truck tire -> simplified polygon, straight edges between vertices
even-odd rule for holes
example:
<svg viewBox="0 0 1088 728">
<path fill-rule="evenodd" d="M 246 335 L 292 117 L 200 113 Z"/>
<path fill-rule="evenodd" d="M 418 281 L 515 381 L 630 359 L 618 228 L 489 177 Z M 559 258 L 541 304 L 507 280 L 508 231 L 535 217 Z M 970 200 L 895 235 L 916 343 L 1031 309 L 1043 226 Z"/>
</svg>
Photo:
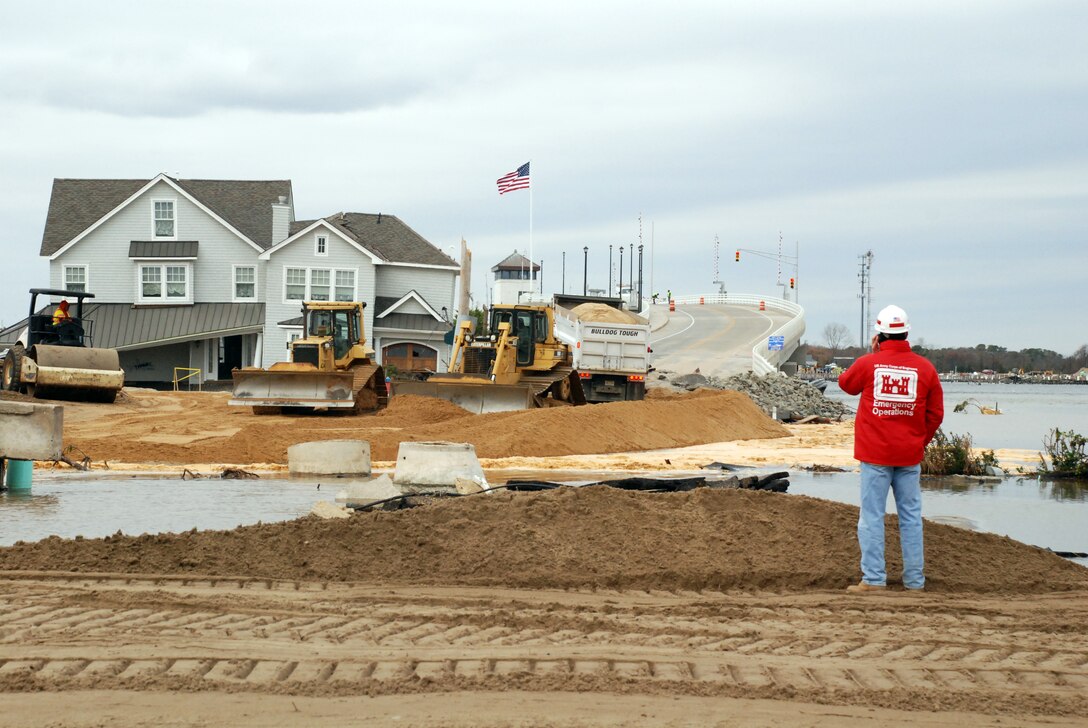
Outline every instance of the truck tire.
<svg viewBox="0 0 1088 728">
<path fill-rule="evenodd" d="M 22 385 L 20 379 L 23 358 L 25 357 L 25 348 L 20 344 L 16 344 L 8 350 L 3 362 L 2 377 L 2 389 L 17 392 L 22 391 Z"/>
</svg>

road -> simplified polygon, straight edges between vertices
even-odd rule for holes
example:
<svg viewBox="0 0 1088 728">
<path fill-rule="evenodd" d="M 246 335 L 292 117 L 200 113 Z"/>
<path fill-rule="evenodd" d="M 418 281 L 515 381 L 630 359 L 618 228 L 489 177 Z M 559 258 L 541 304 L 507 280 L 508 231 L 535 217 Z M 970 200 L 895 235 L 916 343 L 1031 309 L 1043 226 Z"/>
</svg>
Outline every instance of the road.
<svg viewBox="0 0 1088 728">
<path fill-rule="evenodd" d="M 789 321 L 790 315 L 781 312 L 756 310 L 753 306 L 716 305 L 679 305 L 676 311 L 669 315 L 669 322 L 651 336 L 654 366 L 658 369 L 687 374 L 698 368 L 703 375 L 725 376 L 751 370 L 751 349 L 775 329 Z"/>
</svg>

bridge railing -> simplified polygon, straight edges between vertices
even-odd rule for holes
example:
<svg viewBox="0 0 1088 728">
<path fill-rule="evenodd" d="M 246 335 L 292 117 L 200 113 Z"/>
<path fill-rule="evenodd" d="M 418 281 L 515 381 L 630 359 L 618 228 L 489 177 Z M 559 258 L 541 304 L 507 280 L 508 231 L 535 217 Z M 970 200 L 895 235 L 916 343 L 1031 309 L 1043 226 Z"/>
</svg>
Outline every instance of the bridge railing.
<svg viewBox="0 0 1088 728">
<path fill-rule="evenodd" d="M 713 294 L 678 296 L 672 300 L 678 305 L 717 304 L 758 307 L 762 304 L 766 310 L 771 310 L 789 315 L 789 320 L 770 332 L 752 348 L 752 368 L 754 373 L 761 375 L 777 371 L 780 365 L 788 359 L 799 345 L 805 330 L 804 309 L 798 304 L 778 298 L 748 294 Z M 771 336 L 783 336 L 783 350 L 770 351 L 768 347 Z"/>
</svg>

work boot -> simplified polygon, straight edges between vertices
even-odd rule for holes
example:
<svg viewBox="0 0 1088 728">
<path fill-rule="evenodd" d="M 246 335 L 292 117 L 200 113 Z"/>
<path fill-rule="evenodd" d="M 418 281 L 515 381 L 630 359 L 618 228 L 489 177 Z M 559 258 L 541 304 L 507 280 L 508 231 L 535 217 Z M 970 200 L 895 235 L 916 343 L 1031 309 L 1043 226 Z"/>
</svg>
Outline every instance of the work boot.
<svg viewBox="0 0 1088 728">
<path fill-rule="evenodd" d="M 921 594 L 925 592 L 924 586 L 922 587 L 917 587 L 913 588 L 909 587 L 904 587 L 904 591 L 909 594 Z"/>
<path fill-rule="evenodd" d="M 857 584 L 853 585 L 847 587 L 846 591 L 852 593 L 857 593 L 880 592 L 886 590 L 886 586 L 880 585 L 874 585 L 868 584 L 862 581 Z"/>
</svg>

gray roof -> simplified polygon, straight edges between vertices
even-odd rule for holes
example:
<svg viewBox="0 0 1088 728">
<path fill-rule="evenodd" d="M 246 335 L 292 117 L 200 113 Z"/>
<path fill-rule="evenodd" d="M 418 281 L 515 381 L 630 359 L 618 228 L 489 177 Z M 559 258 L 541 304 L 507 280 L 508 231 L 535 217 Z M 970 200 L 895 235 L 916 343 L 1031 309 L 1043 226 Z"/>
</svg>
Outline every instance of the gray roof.
<svg viewBox="0 0 1088 728">
<path fill-rule="evenodd" d="M 392 313 L 375 321 L 374 329 L 408 329 L 426 332 L 440 332 L 444 333 L 450 330 L 451 324 L 437 320 L 432 316 L 425 314 Z"/>
<path fill-rule="evenodd" d="M 492 273 L 499 270 L 527 270 L 531 262 L 526 257 L 515 250 L 514 252 L 502 261 L 491 268 Z M 532 263 L 533 270 L 540 271 L 540 264 Z"/>
<path fill-rule="evenodd" d="M 128 258 L 196 258 L 198 253 L 198 241 L 130 241 Z"/>
<path fill-rule="evenodd" d="M 375 315 L 380 317 L 380 314 L 399 301 L 403 297 L 383 296 L 375 296 Z"/>
<path fill-rule="evenodd" d="M 71 179 L 54 179 L 53 186 L 40 253 L 43 257 L 53 254 L 145 186 L 151 180 Z M 292 200 L 291 180 L 250 181 L 246 180 L 191 180 L 173 179 L 175 183 L 262 248 L 272 246 L 272 205 L 282 196 Z"/>
<path fill-rule="evenodd" d="M 264 303 L 200 303 L 183 306 L 150 306 L 138 307 L 125 303 L 92 303 L 85 304 L 84 319 L 92 321 L 93 346 L 123 350 L 147 348 L 167 344 L 236 334 L 261 332 L 263 326 Z M 0 342 L 13 343 L 26 324 L 26 320 L 0 331 Z M 43 312 L 52 307 L 44 307 Z"/>
<path fill-rule="evenodd" d="M 386 214 L 352 213 L 340 213 L 323 218 L 328 223 L 382 260 L 392 262 L 458 267 L 458 263 L 444 253 L 395 216 Z M 292 225 L 292 234 L 298 231 Z"/>
</svg>

